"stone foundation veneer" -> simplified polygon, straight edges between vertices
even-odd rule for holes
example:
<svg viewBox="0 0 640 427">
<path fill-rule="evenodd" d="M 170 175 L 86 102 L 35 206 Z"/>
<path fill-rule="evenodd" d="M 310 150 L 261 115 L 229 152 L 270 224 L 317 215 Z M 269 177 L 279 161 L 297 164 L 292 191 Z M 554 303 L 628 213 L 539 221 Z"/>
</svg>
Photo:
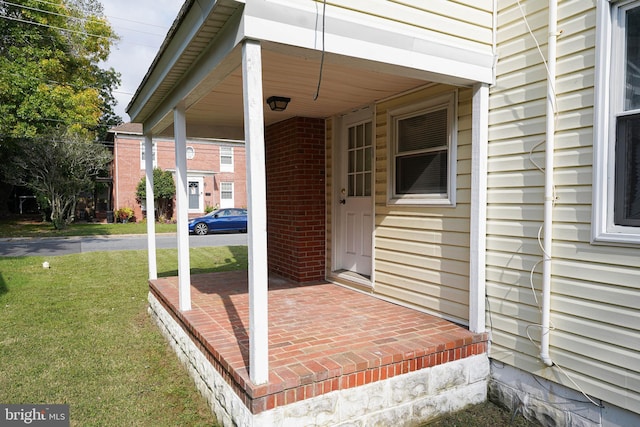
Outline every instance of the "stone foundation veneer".
<svg viewBox="0 0 640 427">
<path fill-rule="evenodd" d="M 543 426 L 570 427 L 621 427 L 640 426 L 640 415 L 607 402 L 592 398 L 593 402 L 588 401 L 586 397 L 580 392 L 517 368 L 498 361 L 492 361 L 490 382 L 488 387 L 490 401 L 498 402 L 514 413 L 519 413 L 525 418 L 539 423 Z"/>
<path fill-rule="evenodd" d="M 199 391 L 208 401 L 219 423 L 224 426 L 244 426 L 249 427 L 274 426 L 360 426 L 379 425 L 414 426 L 443 414 L 461 409 L 468 405 L 480 403 L 486 400 L 489 374 L 489 362 L 486 354 L 476 355 L 357 387 L 332 392 L 253 414 L 170 314 L 150 292 L 149 297 L 149 312 L 194 380 Z"/>
</svg>

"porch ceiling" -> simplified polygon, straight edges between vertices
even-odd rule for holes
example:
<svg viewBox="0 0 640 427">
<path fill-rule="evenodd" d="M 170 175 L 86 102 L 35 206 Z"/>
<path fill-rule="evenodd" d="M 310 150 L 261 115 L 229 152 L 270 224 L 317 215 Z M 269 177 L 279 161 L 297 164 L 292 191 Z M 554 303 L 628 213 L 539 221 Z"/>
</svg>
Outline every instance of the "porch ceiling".
<svg viewBox="0 0 640 427">
<path fill-rule="evenodd" d="M 309 2 L 288 4 L 254 2 L 247 4 L 242 0 L 186 0 L 157 56 L 127 109 L 133 121 L 144 124 L 145 133 L 160 136 L 173 136 L 173 109 L 182 103 L 186 110 L 187 136 L 244 139 L 243 124 L 242 47 L 244 39 L 260 40 L 262 48 L 263 94 L 265 99 L 273 94 L 292 98 L 286 112 L 271 112 L 265 104 L 265 126 L 295 116 L 322 118 L 348 112 L 353 109 L 432 82 L 460 85 L 469 85 L 490 79 L 493 58 L 490 50 L 479 52 L 456 43 L 435 38 L 428 30 L 399 28 L 384 20 L 371 21 L 352 16 L 348 18 L 334 11 L 326 16 L 326 33 L 317 26 L 320 21 L 319 11 Z M 327 48 L 321 80 L 320 75 L 323 46 Z M 314 100 L 319 80 L 321 84 L 319 98 Z"/>
<path fill-rule="evenodd" d="M 333 54 L 326 54 L 320 79 L 322 52 L 279 45 L 272 43 L 263 43 L 262 57 L 263 75 L 263 94 L 265 99 L 273 95 L 289 97 L 291 101 L 285 111 L 277 112 L 269 110 L 265 100 L 264 109 L 265 126 L 297 116 L 320 118 L 351 111 L 356 108 L 429 83 L 423 79 L 385 71 L 370 64 L 365 69 L 361 63 Z M 236 139 L 243 139 L 243 95 L 241 57 L 240 49 L 235 49 L 225 61 L 231 72 L 209 90 L 196 90 L 186 101 L 187 132 L 190 137 L 212 137 Z M 168 136 L 173 134 L 172 116 L 166 116 L 157 126 L 153 133 Z M 200 87 L 213 86 L 205 79 Z M 320 81 L 319 96 L 314 100 L 318 85 Z"/>
</svg>

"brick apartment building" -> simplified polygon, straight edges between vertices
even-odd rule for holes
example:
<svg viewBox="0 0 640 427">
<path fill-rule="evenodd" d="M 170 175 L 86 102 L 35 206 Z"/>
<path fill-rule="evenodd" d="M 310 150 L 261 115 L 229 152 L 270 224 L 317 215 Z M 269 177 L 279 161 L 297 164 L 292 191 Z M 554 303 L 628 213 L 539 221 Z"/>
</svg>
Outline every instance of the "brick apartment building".
<svg viewBox="0 0 640 427">
<path fill-rule="evenodd" d="M 235 140 L 201 139 L 188 139 L 187 144 L 187 155 L 189 207 L 189 216 L 193 217 L 203 214 L 207 207 L 247 207 L 246 186 L 246 162 L 244 142 Z M 141 125 L 136 123 L 125 123 L 110 130 L 107 141 L 113 143 L 112 188 L 109 205 L 113 211 L 127 206 L 134 210 L 136 219 L 143 218 L 143 206 L 136 201 L 136 192 L 138 184 L 145 174 L 145 161 L 144 138 Z M 173 138 L 154 138 L 154 165 L 160 169 L 175 172 L 175 155 Z"/>
</svg>

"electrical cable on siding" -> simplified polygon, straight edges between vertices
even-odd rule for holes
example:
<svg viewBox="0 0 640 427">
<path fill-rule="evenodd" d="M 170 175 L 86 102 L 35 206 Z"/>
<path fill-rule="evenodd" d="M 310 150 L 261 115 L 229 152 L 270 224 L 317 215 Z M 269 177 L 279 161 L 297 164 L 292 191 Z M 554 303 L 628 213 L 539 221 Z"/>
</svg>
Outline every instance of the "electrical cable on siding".
<svg viewBox="0 0 640 427">
<path fill-rule="evenodd" d="M 314 102 L 318 99 L 321 85 L 324 65 L 325 53 L 325 46 L 326 12 L 326 0 L 323 0 L 322 21 L 322 49 L 320 65 L 318 81 L 316 92 L 313 98 Z"/>
<path fill-rule="evenodd" d="M 548 80 L 551 74 L 546 60 L 539 43 L 530 26 L 527 17 L 520 0 L 516 0 L 527 30 L 535 44 L 545 68 Z M 564 369 L 554 361 L 551 367 L 557 367 L 564 376 L 576 387 L 579 392 L 583 394 L 588 401 L 598 407 L 602 407 L 602 405 L 594 401 L 569 375 Z M 542 335 L 556 329 L 553 323 L 549 320 L 549 326 L 547 331 L 543 331 L 543 325 L 539 324 L 529 324 L 526 328 L 526 335 L 534 346 L 539 348 L 539 346 L 530 334 L 529 329 L 535 327 L 540 328 Z M 535 263 L 530 272 L 530 286 L 538 309 L 542 314 L 542 308 L 538 300 L 534 284 L 534 273 L 538 265 L 545 261 L 543 259 Z M 548 141 L 542 140 L 531 148 L 529 155 L 529 160 L 540 172 L 545 173 L 545 169 L 540 166 L 533 158 L 533 153 L 536 148 Z M 557 128 L 558 117 L 557 98 L 557 93 L 553 87 L 552 107 L 554 118 L 554 124 Z M 541 235 L 544 225 L 540 225 L 537 237 L 540 248 L 544 256 L 550 258 L 546 252 L 543 244 L 541 240 Z M 553 193 L 553 205 L 557 200 L 555 184 L 552 189 Z M 562 35 L 562 29 L 557 33 Z"/>
<path fill-rule="evenodd" d="M 516 0 L 525 25 L 529 34 L 534 42 L 544 65 L 546 72 L 547 78 L 550 78 L 550 70 L 539 43 L 530 26 L 524 9 L 521 4 L 520 0 Z M 542 308 L 538 300 L 534 282 L 535 269 L 545 260 L 541 259 L 534 264 L 530 271 L 530 285 L 534 299 L 541 314 L 542 312 Z M 547 142 L 543 139 L 532 147 L 529 153 L 529 160 L 541 173 L 545 173 L 545 169 L 536 162 L 533 157 L 534 150 Z M 526 329 L 526 335 L 535 347 L 539 348 L 539 346 L 531 336 L 529 332 L 529 328 L 536 327 L 542 329 L 544 325 L 538 324 L 529 324 Z M 544 225 L 541 225 L 538 230 L 537 236 L 538 244 L 544 256 L 548 257 L 541 239 L 541 235 Z M 554 121 L 557 123 L 558 112 L 556 106 L 557 105 L 555 91 L 553 94 L 553 101 Z M 541 331 L 541 333 L 547 333 L 554 329 L 550 326 L 549 331 Z"/>
</svg>

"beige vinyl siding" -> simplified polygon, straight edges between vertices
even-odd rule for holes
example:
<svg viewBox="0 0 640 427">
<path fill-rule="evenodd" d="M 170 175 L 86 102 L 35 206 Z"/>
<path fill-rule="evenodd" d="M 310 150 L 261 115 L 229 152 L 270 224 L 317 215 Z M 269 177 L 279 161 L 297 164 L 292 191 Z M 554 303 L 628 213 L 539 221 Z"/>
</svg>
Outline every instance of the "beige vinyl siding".
<svg viewBox="0 0 640 427">
<path fill-rule="evenodd" d="M 341 8 L 347 11 L 356 11 L 377 19 L 381 18 L 392 24 L 397 24 L 426 32 L 429 39 L 442 40 L 450 44 L 464 46 L 468 48 L 485 50 L 492 45 L 492 39 L 493 17 L 491 0 L 458 1 L 444 0 L 374 0 L 330 0 L 327 5 Z"/>
<path fill-rule="evenodd" d="M 451 86 L 433 85 L 400 97 L 380 103 L 376 108 L 376 136 L 375 235 L 374 292 L 386 298 L 463 323 L 468 323 L 470 195 L 471 147 L 471 101 L 472 91 L 468 89 L 458 89 L 457 119 L 458 123 L 457 144 L 457 203 L 455 207 L 387 205 L 387 198 L 389 161 L 387 147 L 390 141 L 387 134 L 388 124 L 388 111 L 399 107 L 416 103 L 456 90 Z"/>
<path fill-rule="evenodd" d="M 640 410 L 640 324 L 638 317 L 640 297 L 640 247 L 595 246 L 590 243 L 592 190 L 595 38 L 595 5 L 592 1 L 573 0 L 559 2 L 559 28 L 562 32 L 557 46 L 557 103 L 558 109 L 554 159 L 555 165 L 556 203 L 554 208 L 551 319 L 554 329 L 550 333 L 551 357 L 589 394 L 635 412 Z M 490 89 L 487 232 L 487 284 L 488 306 L 487 322 L 492 336 L 491 357 L 503 362 L 576 388 L 557 368 L 546 368 L 538 358 L 541 315 L 532 288 L 529 272 L 543 258 L 537 236 L 543 220 L 544 175 L 533 163 L 544 166 L 546 73 L 536 46 L 526 27 L 516 1 L 498 1 L 497 64 L 496 84 Z M 528 22 L 546 57 L 547 1 L 522 1 Z M 539 301 L 542 267 L 539 263 L 533 275 L 533 286 Z"/>
</svg>

